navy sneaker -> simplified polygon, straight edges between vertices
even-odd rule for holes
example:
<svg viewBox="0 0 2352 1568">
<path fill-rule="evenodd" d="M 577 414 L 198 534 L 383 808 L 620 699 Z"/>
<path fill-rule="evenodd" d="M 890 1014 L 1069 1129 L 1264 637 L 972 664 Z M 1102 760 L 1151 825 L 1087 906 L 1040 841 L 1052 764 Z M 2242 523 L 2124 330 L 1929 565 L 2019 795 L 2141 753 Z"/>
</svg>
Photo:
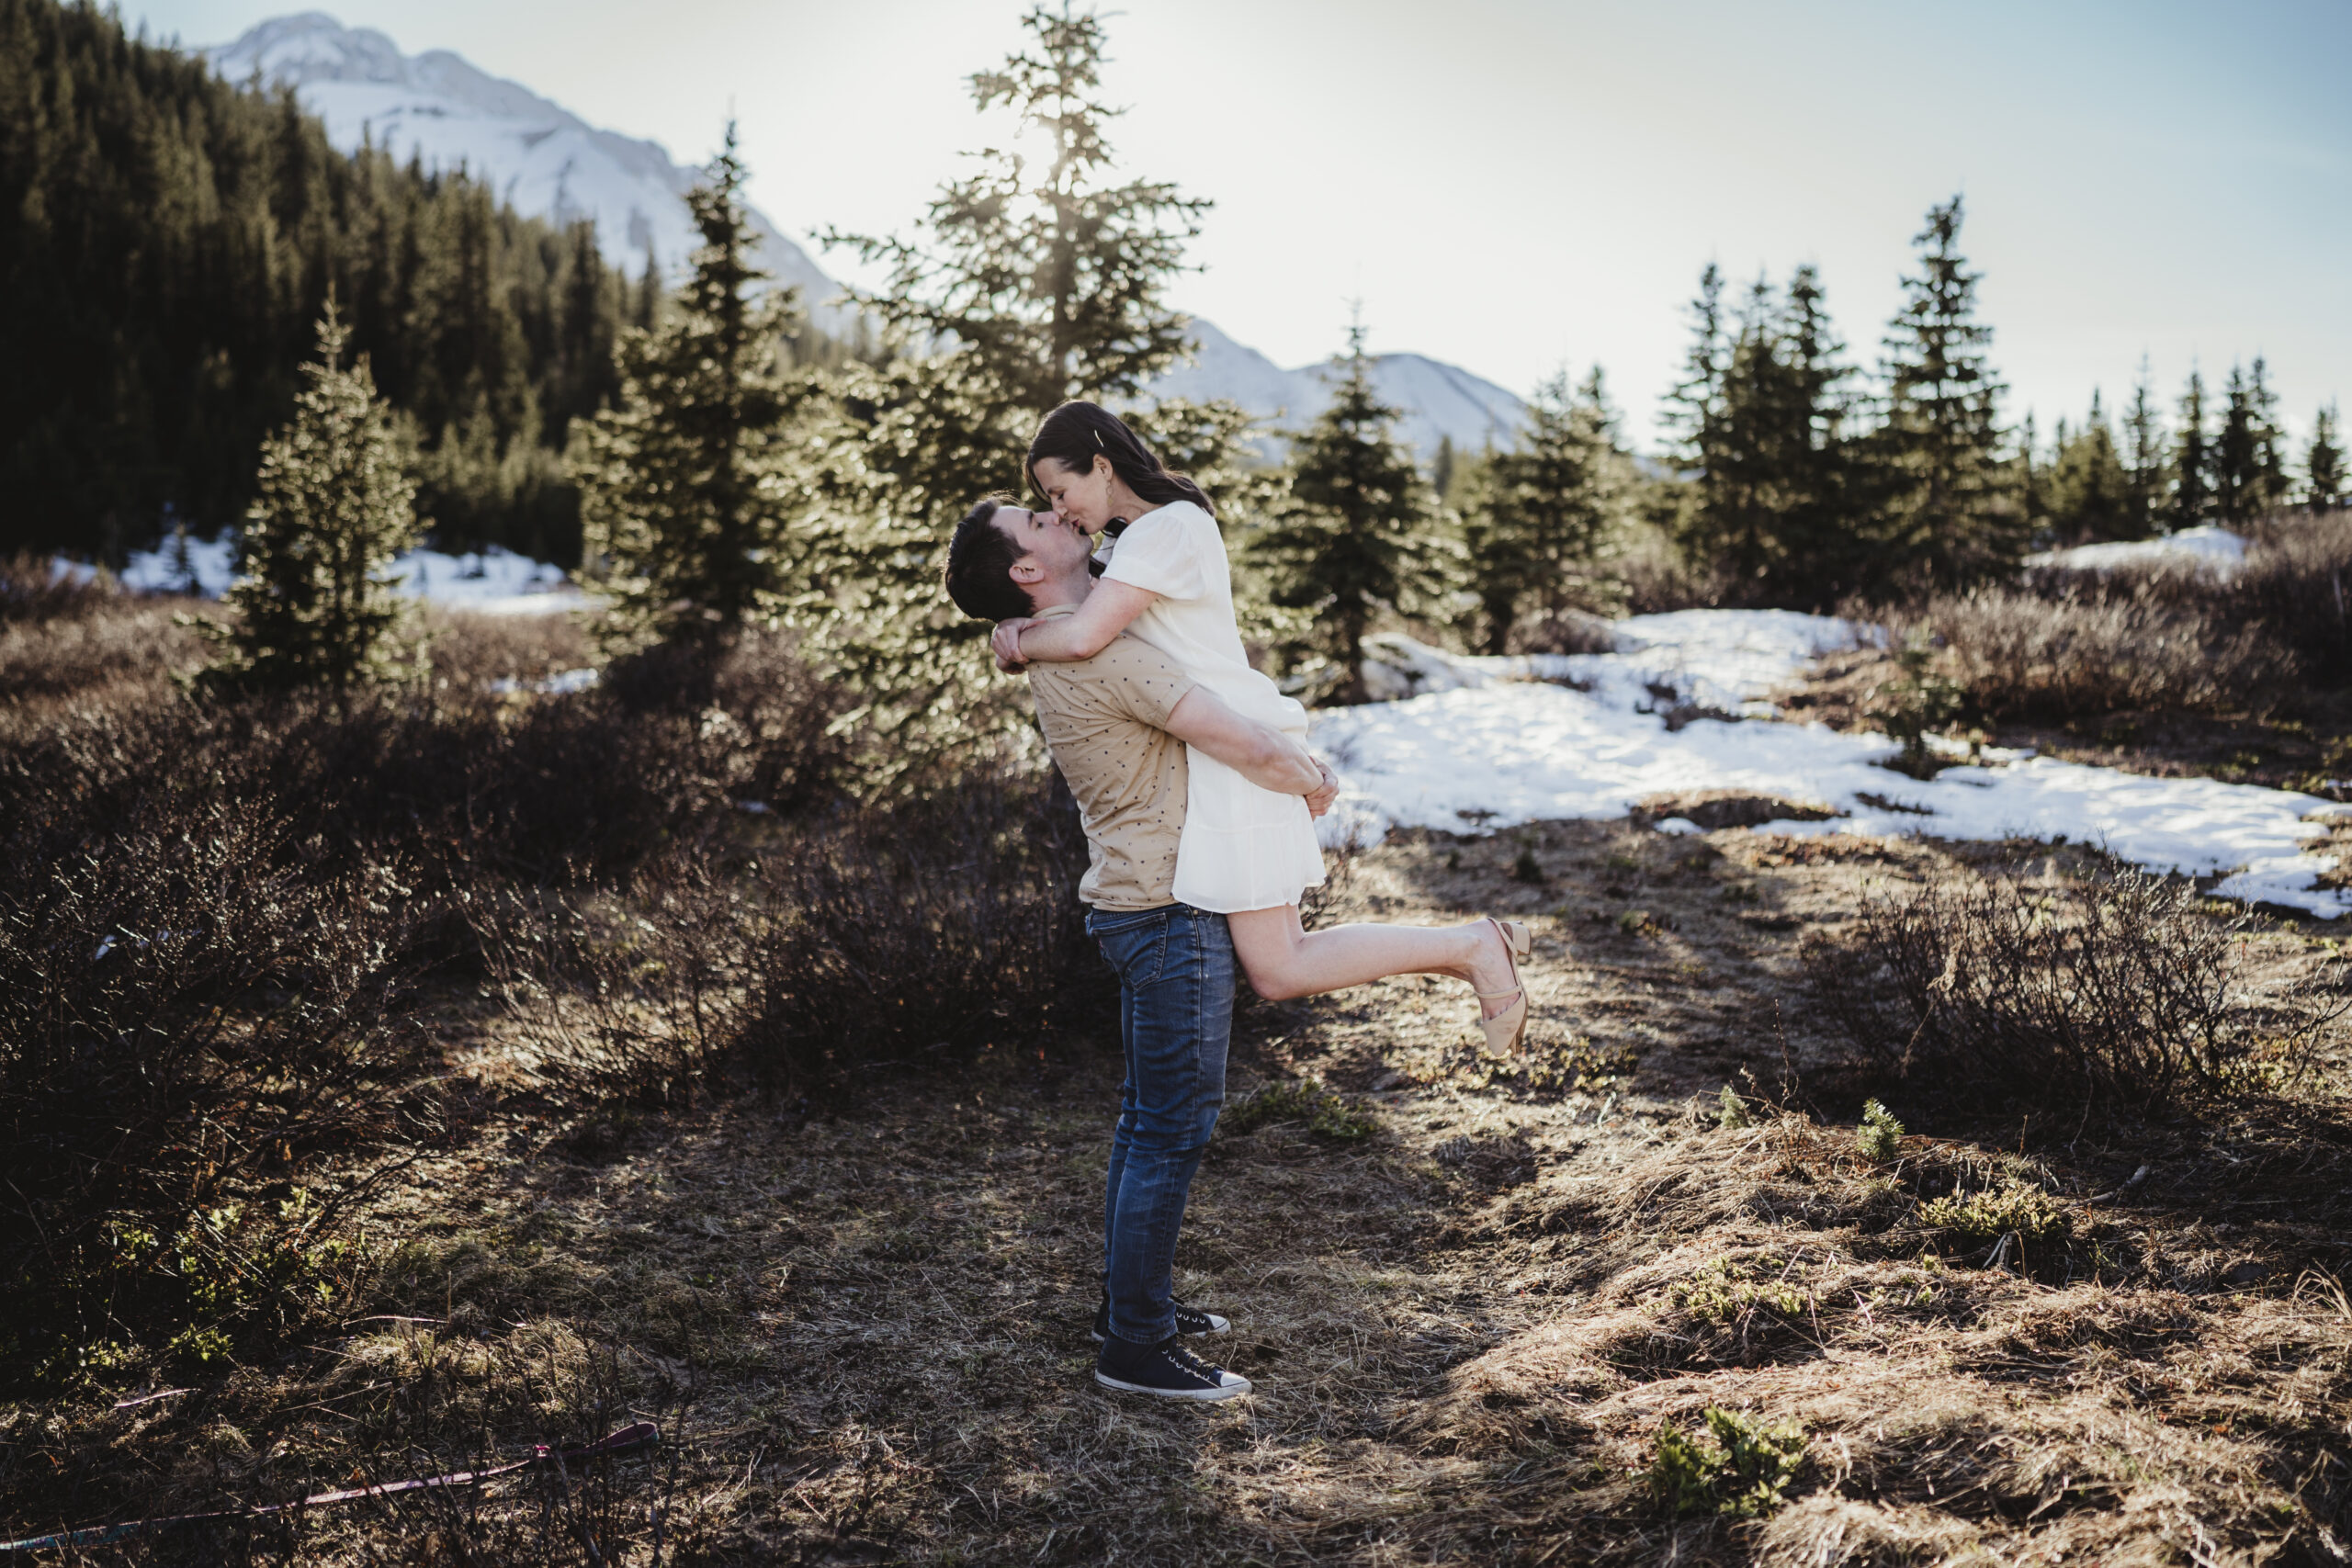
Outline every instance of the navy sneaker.
<svg viewBox="0 0 2352 1568">
<path fill-rule="evenodd" d="M 1195 1402 L 1215 1402 L 1248 1394 L 1253 1390 L 1249 1380 L 1204 1361 L 1183 1348 L 1177 1337 L 1171 1337 L 1155 1347 L 1139 1347 L 1114 1337 L 1105 1340 L 1099 1354 L 1094 1381 L 1106 1388 Z"/>
<path fill-rule="evenodd" d="M 1174 1303 L 1176 1331 L 1181 1336 L 1220 1335 L 1229 1333 L 1231 1325 L 1226 1317 L 1188 1305 L 1180 1300 Z M 1110 1303 L 1106 1292 L 1100 1302 L 1091 1330 L 1091 1337 L 1099 1345 L 1110 1339 Z"/>
</svg>

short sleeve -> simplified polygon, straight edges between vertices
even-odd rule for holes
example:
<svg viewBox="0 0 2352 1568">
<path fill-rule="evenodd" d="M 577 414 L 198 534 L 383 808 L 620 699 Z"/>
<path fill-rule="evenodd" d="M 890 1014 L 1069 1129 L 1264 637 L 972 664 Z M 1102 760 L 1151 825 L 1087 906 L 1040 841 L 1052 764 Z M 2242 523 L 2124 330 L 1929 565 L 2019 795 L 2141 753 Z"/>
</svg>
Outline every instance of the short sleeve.
<svg viewBox="0 0 2352 1568">
<path fill-rule="evenodd" d="M 1199 599 L 1207 592 L 1200 527 L 1215 528 L 1215 521 L 1191 502 L 1173 502 L 1127 526 L 1115 542 L 1103 577 L 1177 600 Z"/>
<path fill-rule="evenodd" d="M 1174 709 L 1196 683 L 1171 658 L 1135 637 L 1122 635 L 1089 662 L 1086 682 L 1096 701 L 1120 716 L 1164 730 Z"/>
</svg>

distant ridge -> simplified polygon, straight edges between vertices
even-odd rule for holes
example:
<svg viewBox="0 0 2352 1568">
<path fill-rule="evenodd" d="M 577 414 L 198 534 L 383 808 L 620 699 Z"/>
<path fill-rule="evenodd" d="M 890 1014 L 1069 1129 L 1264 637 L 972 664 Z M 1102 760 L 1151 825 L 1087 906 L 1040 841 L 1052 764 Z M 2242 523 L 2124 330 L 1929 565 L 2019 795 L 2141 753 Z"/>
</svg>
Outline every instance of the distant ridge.
<svg viewBox="0 0 2352 1568">
<path fill-rule="evenodd" d="M 468 170 L 519 212 L 561 222 L 593 217 L 606 259 L 637 272 L 650 248 L 666 274 L 681 269 L 698 239 L 684 199 L 701 172 L 675 162 L 659 142 L 600 130 L 520 84 L 490 75 L 447 50 L 405 56 L 387 35 L 312 10 L 260 22 L 233 42 L 201 51 L 216 72 L 232 82 L 259 81 L 291 87 L 340 150 L 355 151 L 366 141 L 433 168 Z M 1426 457 L 1448 436 L 1464 452 L 1510 444 L 1525 412 L 1519 397 L 1454 366 L 1410 353 L 1377 357 L 1373 378 L 1381 397 L 1404 412 L 1399 433 Z M 1176 369 L 1151 385 L 1153 395 L 1229 399 L 1281 428 L 1301 428 L 1329 402 L 1323 366 L 1285 369 L 1197 318 L 1198 362 Z M 817 326 L 841 336 L 852 331 L 855 314 L 836 303 L 841 287 L 767 217 L 752 208 L 762 263 L 785 282 L 797 286 Z"/>
<path fill-rule="evenodd" d="M 1507 389 L 1459 367 L 1416 354 L 1399 353 L 1374 356 L 1371 379 L 1381 399 L 1403 412 L 1398 433 L 1425 457 L 1434 455 L 1442 438 L 1450 437 L 1457 450 L 1472 454 L 1489 445 L 1500 449 L 1512 445 L 1526 412 L 1522 400 Z M 1202 399 L 1227 397 L 1283 430 L 1300 430 L 1328 405 L 1331 396 L 1327 362 L 1283 370 L 1261 352 L 1237 343 L 1212 323 L 1195 318 L 1191 330 L 1199 348 L 1195 362 L 1170 371 L 1151 384 L 1153 394 Z"/>
<path fill-rule="evenodd" d="M 636 273 L 650 249 L 666 274 L 680 269 L 699 239 L 683 198 L 701 172 L 675 162 L 660 143 L 597 129 L 519 84 L 489 75 L 449 51 L 405 56 L 386 35 L 369 28 L 348 28 L 325 12 L 307 12 L 260 22 L 232 43 L 202 51 L 215 71 L 230 82 L 260 81 L 292 87 L 305 108 L 323 120 L 332 143 L 349 152 L 368 140 L 403 162 L 415 155 L 428 167 L 467 170 L 518 211 L 560 222 L 593 218 L 605 258 Z M 831 303 L 840 288 L 763 213 L 751 209 L 762 263 L 786 283 L 799 286 L 817 325 L 829 331 L 846 331 L 850 316 Z"/>
</svg>

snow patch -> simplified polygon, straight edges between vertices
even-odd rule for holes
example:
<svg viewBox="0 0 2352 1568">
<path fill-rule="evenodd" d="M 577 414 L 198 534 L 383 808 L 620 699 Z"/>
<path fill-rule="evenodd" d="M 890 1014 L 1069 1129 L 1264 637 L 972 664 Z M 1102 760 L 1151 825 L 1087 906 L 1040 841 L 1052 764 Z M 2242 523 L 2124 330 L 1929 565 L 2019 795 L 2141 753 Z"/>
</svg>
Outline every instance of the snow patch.
<svg viewBox="0 0 2352 1568">
<path fill-rule="evenodd" d="M 430 549 L 417 549 L 395 558 L 387 580 L 407 597 L 485 615 L 535 615 L 584 608 L 594 602 L 570 581 L 561 569 L 495 546 L 481 552 L 456 555 Z M 236 536 L 226 531 L 214 540 L 175 536 L 153 551 L 133 552 L 119 580 L 130 592 L 183 593 L 218 599 L 237 576 Z"/>
<path fill-rule="evenodd" d="M 1612 819 L 1651 795 L 1719 790 L 1824 803 L 1838 815 L 1826 821 L 1766 823 L 1755 831 L 2086 841 L 2150 871 L 2226 876 L 2213 890 L 2223 897 L 2273 903 L 2329 919 L 2352 911 L 2352 895 L 2317 886 L 2332 859 L 2307 847 L 2326 835 L 2326 802 L 2307 795 L 2196 778 L 2155 778 L 1995 750 L 1922 782 L 1881 766 L 1900 750 L 1889 737 L 1778 722 L 1698 718 L 1669 730 L 1661 711 L 1680 704 L 1728 712 L 1768 712 L 1759 700 L 1814 658 L 1876 634 L 1844 622 L 1782 612 L 1688 611 L 1618 623 L 1620 652 L 1510 660 L 1468 660 L 1392 638 L 1377 650 L 1401 681 L 1427 681 L 1423 694 L 1316 714 L 1314 738 L 1345 776 L 1342 795 L 1322 826 L 1326 844 L 1374 843 L 1395 826 L 1473 834 L 1547 819 Z M 1573 676 L 1589 690 L 1553 683 Z"/>
<path fill-rule="evenodd" d="M 2028 567 L 2086 572 L 2109 571 L 2124 569 L 2185 565 L 2200 568 L 2226 579 L 2241 566 L 2246 547 L 2245 538 L 2214 525 L 2201 525 L 2162 537 L 2148 540 L 2096 544 L 2028 556 L 2023 563 Z"/>
</svg>

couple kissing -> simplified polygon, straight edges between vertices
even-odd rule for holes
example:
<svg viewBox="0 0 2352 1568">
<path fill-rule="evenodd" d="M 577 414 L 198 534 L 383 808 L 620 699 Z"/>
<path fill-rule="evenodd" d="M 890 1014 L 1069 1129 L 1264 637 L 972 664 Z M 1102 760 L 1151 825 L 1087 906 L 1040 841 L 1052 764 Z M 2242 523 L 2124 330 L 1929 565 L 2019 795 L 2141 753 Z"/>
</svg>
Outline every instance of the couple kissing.
<svg viewBox="0 0 2352 1568">
<path fill-rule="evenodd" d="M 980 501 L 956 525 L 948 551 L 944 585 L 962 612 L 998 623 L 992 645 L 1001 669 L 1026 671 L 1041 731 L 1080 809 L 1091 856 L 1079 895 L 1088 906 L 1087 929 L 1118 977 L 1125 1072 L 1106 1178 L 1096 1382 L 1114 1390 L 1207 1402 L 1249 1393 L 1250 1383 L 1187 1350 L 1184 1337 L 1227 1333 L 1228 1319 L 1174 1299 L 1171 1260 L 1190 1188 L 1221 1106 L 1238 972 L 1264 998 L 1303 998 L 1410 972 L 1453 976 L 1471 983 L 1490 1047 L 1520 1047 L 1530 1009 L 1518 967 L 1532 951 L 1526 925 L 1489 918 L 1450 928 L 1359 923 L 1306 932 L 1298 901 L 1325 877 L 1314 821 L 1336 798 L 1338 779 L 1306 747 L 1307 713 L 1247 660 L 1234 612 L 1229 566 L 1211 501 L 1190 479 L 1169 471 L 1121 419 L 1091 402 L 1069 402 L 1046 416 L 1028 449 L 1023 471 L 1043 509 L 998 496 Z"/>
</svg>

